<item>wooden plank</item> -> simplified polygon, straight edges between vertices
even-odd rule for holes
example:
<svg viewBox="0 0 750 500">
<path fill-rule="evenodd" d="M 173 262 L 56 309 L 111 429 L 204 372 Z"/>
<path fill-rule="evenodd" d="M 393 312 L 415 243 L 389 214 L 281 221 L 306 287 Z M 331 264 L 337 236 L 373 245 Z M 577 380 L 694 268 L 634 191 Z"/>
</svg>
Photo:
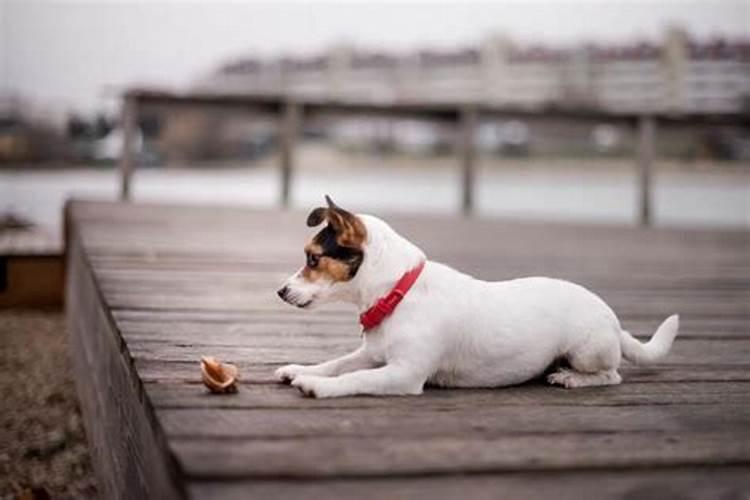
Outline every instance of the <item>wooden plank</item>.
<svg viewBox="0 0 750 500">
<path fill-rule="evenodd" d="M 215 272 L 199 274 L 195 273 L 187 274 L 159 271 L 154 271 L 151 275 L 140 280 L 138 274 L 114 278 L 105 272 L 102 273 L 101 283 L 104 290 L 111 293 L 120 293 L 149 292 L 156 293 L 177 291 L 181 287 L 189 287 L 197 291 L 221 289 L 231 292 L 258 292 L 267 291 L 277 286 L 297 269 L 290 265 L 283 271 L 270 273 L 228 272 L 219 273 Z M 622 301 L 645 301 L 660 299 L 703 302 L 713 300 L 742 302 L 750 297 L 742 281 L 733 284 L 727 283 L 709 288 L 685 288 L 683 283 L 673 283 L 662 280 L 649 283 L 649 287 L 640 288 L 629 283 L 625 285 L 601 280 L 595 281 L 589 278 L 579 279 L 571 278 L 581 284 L 590 286 L 592 290 L 605 297 L 612 296 Z"/>
<path fill-rule="evenodd" d="M 443 247 L 436 247 L 434 240 L 414 241 L 433 259 L 458 267 L 475 267 L 486 273 L 511 272 L 517 275 L 528 275 L 539 269 L 575 273 L 580 276 L 616 278 L 622 270 L 634 273 L 634 277 L 655 282 L 688 279 L 695 277 L 713 280 L 717 278 L 732 279 L 739 277 L 731 270 L 745 272 L 750 269 L 740 256 L 710 255 L 700 256 L 689 250 L 680 250 L 681 259 L 676 261 L 667 254 L 646 259 L 638 253 L 645 240 L 624 246 L 636 255 L 608 255 L 603 252 L 584 252 L 580 255 L 572 254 L 573 248 L 556 254 L 550 248 L 543 252 L 537 250 L 521 253 L 498 246 L 499 240 L 486 236 L 474 242 L 483 246 L 481 250 L 463 251 L 459 248 L 453 250 Z M 96 235 L 107 242 L 107 246 L 91 246 L 92 262 L 97 269 L 102 263 L 128 270 L 142 266 L 161 270 L 160 264 L 168 268 L 191 270 L 232 268 L 242 270 L 241 266 L 264 265 L 302 265 L 299 249 L 311 235 L 310 230 L 298 231 L 296 237 L 280 241 L 270 239 L 261 244 L 259 255 L 258 246 L 248 239 L 225 241 L 230 247 L 219 252 L 211 243 L 210 238 L 179 241 L 184 235 L 172 235 L 173 248 L 162 233 L 158 234 L 158 241 L 134 241 L 127 249 L 109 246 L 116 234 L 104 238 L 100 233 Z M 237 226 L 233 229 L 257 233 L 262 228 Z M 582 238 L 582 242 L 596 246 L 604 243 L 599 240 Z M 413 230 L 401 232 L 412 240 Z M 527 244 L 536 244 L 535 238 L 527 238 Z M 274 254 L 264 254 L 271 249 L 276 246 Z M 623 279 L 630 280 L 631 276 L 622 274 Z M 499 231 L 499 233 L 511 233 L 515 231 Z M 185 228 L 189 231 L 198 228 Z M 743 281 L 748 280 L 745 273 Z"/>
<path fill-rule="evenodd" d="M 569 228 L 568 233 L 542 225 L 523 228 L 503 220 L 475 222 L 464 222 L 450 218 L 439 224 L 426 221 L 425 228 L 401 223 L 403 216 L 386 219 L 394 228 L 420 246 L 428 253 L 443 259 L 466 259 L 469 263 L 478 259 L 481 264 L 492 264 L 492 256 L 498 256 L 532 264 L 541 256 L 547 257 L 539 263 L 582 264 L 578 257 L 591 258 L 600 269 L 607 261 L 619 265 L 640 263 L 651 269 L 663 264 L 673 268 L 690 267 L 684 264 L 708 263 L 713 262 L 719 265 L 741 265 L 747 268 L 747 261 L 742 259 L 741 250 L 747 247 L 748 237 L 742 234 L 707 235 L 701 232 L 684 231 L 681 238 L 661 241 L 646 234 L 630 233 L 631 239 L 624 239 L 606 228 L 597 233 L 591 233 L 590 229 L 579 234 L 577 228 Z M 299 257 L 299 252 L 293 253 L 280 243 L 302 244 L 313 232 L 304 225 L 306 213 L 301 212 L 288 212 L 287 219 L 278 229 L 280 233 L 264 235 L 264 241 L 252 241 L 252 234 L 263 229 L 260 221 L 246 222 L 232 221 L 228 215 L 222 218 L 231 221 L 232 228 L 245 232 L 228 236 L 215 229 L 208 229 L 192 238 L 186 238 L 186 231 L 199 229 L 200 224 L 227 224 L 222 220 L 199 220 L 189 226 L 139 228 L 136 224 L 122 224 L 119 232 L 92 223 L 83 235 L 94 256 L 107 259 L 170 258 L 190 257 L 204 252 L 210 255 L 220 253 L 242 260 L 258 259 L 263 253 L 245 251 L 250 248 L 267 249 L 274 245 L 282 258 Z M 439 227 L 457 225 L 454 230 L 459 236 L 472 239 L 477 246 L 462 248 L 456 241 L 444 240 L 444 236 L 431 234 Z M 563 238 L 557 253 L 551 247 L 533 248 L 530 245 L 545 242 L 544 232 L 551 238 Z M 694 245 L 694 248 L 679 248 L 679 252 L 688 262 L 671 260 L 670 255 L 680 243 Z M 112 241 L 123 237 L 122 231 L 133 240 L 128 247 L 119 247 Z M 521 241 L 508 242 L 498 239 L 499 235 L 512 235 Z M 220 238 L 227 248 L 211 245 L 212 238 Z M 580 247 L 567 240 L 572 234 L 580 238 Z M 636 250 L 648 244 L 650 253 L 646 255 Z M 185 245 L 170 245 L 175 239 Z M 267 254 L 264 258 L 277 257 L 277 254 Z M 524 253 L 524 245 L 530 246 Z M 496 265 L 504 262 L 495 260 Z M 585 249 L 584 244 L 592 245 Z"/>
<path fill-rule="evenodd" d="M 681 364 L 672 363 L 641 367 L 625 365 L 619 369 L 626 384 L 666 382 L 725 382 L 732 381 L 743 382 L 750 381 L 750 364 Z M 174 382 L 197 383 L 196 361 L 166 361 L 142 358 L 136 358 L 135 361 L 143 382 Z M 277 380 L 273 376 L 274 370 L 284 363 L 259 363 L 233 360 L 239 367 L 244 382 L 251 384 L 276 384 Z"/>
<path fill-rule="evenodd" d="M 742 364 L 681 364 L 671 363 L 641 367 L 625 365 L 619 369 L 625 384 L 630 385 L 637 382 L 647 383 L 664 382 L 726 382 L 730 381 L 745 382 L 750 381 L 750 363 Z M 134 358 L 142 381 L 148 383 L 152 382 L 165 383 L 198 383 L 197 361 L 167 361 L 142 358 Z M 232 359 L 239 367 L 243 383 L 252 384 L 277 384 L 273 372 L 284 363 L 259 363 Z M 169 388 L 183 396 L 188 395 L 179 389 Z"/>
<path fill-rule="evenodd" d="M 191 383 L 173 382 L 146 384 L 145 388 L 155 407 L 162 409 L 173 408 L 259 409 L 264 408 L 308 411 L 326 408 L 363 408 L 381 411 L 385 408 L 400 408 L 417 412 L 445 411 L 461 406 L 466 409 L 466 418 L 470 418 L 476 408 L 500 408 L 508 406 L 560 407 L 565 406 L 582 407 L 597 406 L 616 407 L 650 405 L 713 405 L 725 403 L 730 400 L 735 404 L 748 404 L 748 382 L 735 381 L 719 382 L 666 382 L 624 383 L 618 387 L 589 388 L 574 391 L 548 386 L 540 381 L 501 389 L 428 389 L 421 397 L 381 398 L 364 396 L 327 400 L 304 399 L 295 388 L 278 384 L 242 384 L 237 395 L 229 397 L 214 397 L 194 378 Z"/>
<path fill-rule="evenodd" d="M 215 345 L 210 348 L 211 353 L 221 359 L 232 359 L 237 361 L 271 363 L 282 363 L 286 362 L 307 363 L 321 362 L 354 349 L 360 344 L 356 336 L 350 339 L 339 337 L 328 339 L 321 337 L 321 341 L 313 345 L 300 346 L 289 343 L 283 344 L 279 341 L 272 345 L 254 345 L 252 339 L 241 345 Z M 676 342 L 668 355 L 660 364 L 665 365 L 673 363 L 685 365 L 691 363 L 702 364 L 745 365 L 750 357 L 750 339 L 722 340 L 684 339 Z M 143 343 L 130 346 L 133 357 L 145 359 L 158 359 L 164 361 L 194 361 L 207 354 L 207 346 L 181 343 Z"/>
<path fill-rule="evenodd" d="M 394 438 L 326 437 L 286 440 L 274 439 L 170 440 L 171 447 L 181 458 L 186 474 L 195 478 L 277 477 L 304 478 L 308 477 L 391 476 L 450 473 L 457 470 L 467 473 L 479 473 L 527 470 L 550 470 L 673 466 L 750 465 L 750 442 L 746 435 L 719 432 L 671 432 L 631 432 L 579 434 L 513 435 L 494 438 L 439 437 L 423 440 L 400 436 Z"/>
<path fill-rule="evenodd" d="M 604 287 L 616 290 L 636 290 L 642 285 L 687 293 L 701 293 L 701 287 L 715 287 L 719 291 L 741 291 L 748 282 L 747 273 L 750 269 L 738 264 L 716 265 L 707 266 L 697 264 L 693 266 L 668 264 L 654 268 L 614 261 L 601 267 L 593 258 L 590 266 L 577 263 L 555 261 L 545 262 L 531 262 L 506 256 L 501 262 L 487 263 L 453 257 L 448 259 L 438 259 L 459 269 L 471 267 L 478 268 L 477 277 L 489 280 L 509 279 L 531 275 L 548 275 L 585 282 L 590 285 Z M 161 276 L 187 279 L 220 276 L 230 279 L 235 272 L 237 280 L 245 276 L 264 280 L 275 279 L 279 274 L 288 275 L 297 270 L 303 263 L 298 251 L 288 256 L 278 256 L 274 260 L 246 259 L 228 255 L 196 254 L 165 257 L 95 257 L 94 268 L 102 272 L 102 277 L 115 283 L 136 281 L 135 277 L 151 271 Z M 128 270 L 136 274 L 129 277 Z M 298 241 L 293 248 L 300 246 Z"/>
<path fill-rule="evenodd" d="M 157 414 L 169 439 L 224 439 L 241 440 L 264 439 L 308 439 L 321 437 L 404 438 L 420 443 L 443 437 L 472 440 L 480 438 L 493 439 L 524 434 L 552 435 L 563 434 L 625 433 L 655 431 L 670 433 L 704 432 L 707 424 L 737 439 L 750 440 L 750 411 L 748 398 L 739 402 L 721 405 L 713 404 L 654 404 L 631 406 L 585 406 L 559 405 L 552 408 L 531 403 L 524 405 L 495 405 L 479 406 L 468 412 L 462 404 L 444 408 L 434 407 L 387 406 L 364 408 L 317 408 L 313 410 L 229 408 L 173 409 L 159 409 Z M 624 449 L 610 449 L 599 458 L 604 466 Z M 424 412 L 430 412 L 429 425 L 425 425 Z M 459 441 L 456 452 L 461 453 Z"/>
<path fill-rule="evenodd" d="M 314 311 L 299 311 L 289 307 L 285 313 L 239 310 L 213 311 L 178 310 L 150 310 L 118 309 L 111 312 L 124 330 L 128 331 L 129 325 L 137 324 L 152 325 L 163 325 L 158 327 L 160 331 L 180 331 L 178 326 L 188 323 L 204 331 L 224 326 L 226 328 L 239 328 L 245 325 L 269 325 L 269 332 L 278 331 L 269 324 L 278 325 L 279 331 L 293 332 L 297 325 L 331 325 L 335 330 L 338 325 L 351 327 L 352 334 L 359 331 L 357 317 L 349 312 L 328 311 L 325 307 Z M 679 340 L 689 337 L 702 338 L 745 338 L 748 331 L 748 320 L 744 318 L 730 318 L 722 316 L 707 316 L 701 317 L 682 318 L 681 331 Z M 659 322 L 665 319 L 663 315 L 631 315 L 622 318 L 624 327 L 637 336 L 644 338 L 650 336 Z"/>
<path fill-rule="evenodd" d="M 552 271 L 554 277 L 582 282 L 589 287 L 621 292 L 656 294 L 666 291 L 688 296 L 709 293 L 746 293 L 746 285 L 750 280 L 742 275 L 742 270 L 734 267 L 727 270 L 736 272 L 733 276 L 719 277 L 715 268 L 705 270 L 711 276 L 703 277 L 686 272 L 667 277 L 645 269 L 632 269 L 628 266 L 611 265 L 605 270 L 598 271 L 591 268 L 573 269 L 557 265 L 545 267 L 529 268 L 529 272 L 517 271 L 513 266 L 518 267 L 518 262 L 506 259 L 501 267 L 486 264 L 478 277 L 490 280 L 512 279 L 529 275 L 552 274 L 538 271 Z M 185 282 L 206 283 L 218 278 L 234 283 L 253 281 L 264 283 L 286 278 L 303 264 L 297 254 L 294 259 L 289 261 L 258 261 L 234 262 L 225 257 L 219 263 L 211 264 L 211 255 L 201 259 L 157 259 L 150 261 L 113 261 L 93 265 L 105 284 L 112 286 L 140 285 L 153 287 L 159 285 L 159 278 Z M 461 266 L 452 261 L 449 265 Z"/>
<path fill-rule="evenodd" d="M 218 344 L 236 345 L 253 340 L 270 339 L 276 342 L 285 339 L 314 343 L 321 336 L 329 338 L 340 337 L 351 340 L 359 339 L 360 326 L 354 315 L 346 315 L 341 322 L 326 321 L 325 316 L 317 321 L 297 321 L 279 322 L 272 317 L 265 320 L 197 323 L 188 321 L 160 322 L 145 320 L 141 321 L 123 320 L 117 322 L 123 337 L 131 341 L 146 342 L 174 341 L 189 344 L 213 345 Z"/>
<path fill-rule="evenodd" d="M 123 320 L 138 322 L 143 321 L 154 321 L 157 317 L 159 321 L 167 323 L 183 322 L 187 321 L 198 324 L 233 323 L 239 322 L 258 323 L 273 321 L 282 324 L 293 322 L 320 323 L 341 323 L 352 324 L 352 314 L 322 309 L 315 311 L 298 311 L 289 307 L 286 315 L 274 312 L 239 310 L 209 311 L 201 310 L 158 310 L 136 309 L 112 309 L 112 314 L 118 321 Z"/>
<path fill-rule="evenodd" d="M 216 311 L 249 310 L 266 313 L 276 312 L 286 314 L 293 311 L 288 304 L 281 302 L 275 294 L 278 284 L 266 287 L 262 292 L 241 292 L 221 294 L 204 291 L 198 295 L 173 291 L 119 293 L 115 292 L 104 292 L 108 302 L 113 309 L 169 310 L 174 309 L 201 311 Z M 650 300 L 646 297 L 637 299 L 617 297 L 610 294 L 608 303 L 616 313 L 623 318 L 636 317 L 650 317 L 664 319 L 674 313 L 680 313 L 686 322 L 693 318 L 717 318 L 729 316 L 741 319 L 750 323 L 750 306 L 740 297 L 722 301 L 718 298 L 714 300 L 690 301 L 664 296 L 659 300 Z M 326 310 L 354 313 L 352 307 L 344 304 L 325 305 Z"/>
<path fill-rule="evenodd" d="M 293 272 L 293 265 L 286 265 L 283 270 L 271 273 L 261 273 L 237 269 L 229 269 L 221 271 L 212 270 L 203 272 L 166 271 L 162 268 L 148 269 L 138 271 L 130 269 L 114 271 L 117 275 L 113 276 L 111 271 L 101 271 L 101 287 L 108 292 L 139 291 L 153 292 L 160 291 L 172 291 L 180 287 L 190 287 L 198 291 L 209 289 L 256 291 L 267 290 L 279 284 Z M 687 280 L 672 280 L 668 282 L 662 279 L 649 281 L 633 280 L 623 282 L 568 274 L 564 278 L 586 286 L 604 297 L 616 295 L 631 299 L 650 300 L 668 297 L 683 300 L 734 300 L 738 301 L 749 298 L 745 282 L 740 280 L 717 282 L 691 282 Z"/>
<path fill-rule="evenodd" d="M 124 336 L 145 341 L 152 340 L 156 341 L 178 339 L 185 343 L 206 342 L 242 343 L 248 341 L 248 336 L 309 335 L 313 337 L 320 335 L 358 337 L 360 330 L 357 316 L 352 313 L 318 315 L 317 311 L 309 315 L 274 315 L 262 316 L 248 312 L 245 316 L 223 321 L 210 321 L 198 322 L 189 318 L 181 319 L 178 312 L 172 311 L 172 318 L 165 319 L 157 312 L 148 313 L 140 310 L 140 315 L 130 319 L 120 319 L 117 324 Z M 681 321 L 678 341 L 689 338 L 722 339 L 741 339 L 750 336 L 750 322 L 740 318 L 700 318 L 693 317 Z M 661 319 L 648 320 L 628 318 L 623 319 L 623 327 L 638 337 L 649 338 L 655 330 Z"/>
<path fill-rule="evenodd" d="M 300 500 L 327 500 L 333 498 L 356 498 L 360 500 L 410 500 L 418 498 L 428 498 L 432 500 L 452 500 L 458 498 L 469 498 L 477 500 L 554 498 L 558 500 L 578 500 L 585 498 L 649 499 L 658 500 L 738 499 L 745 497 L 750 491 L 750 470 L 746 467 L 681 467 L 668 468 L 604 471 L 564 471 L 518 472 L 498 474 L 453 475 L 399 478 L 303 480 L 288 481 L 280 480 L 191 481 L 189 490 L 193 498 L 235 500 L 251 498 L 294 498 Z"/>
</svg>

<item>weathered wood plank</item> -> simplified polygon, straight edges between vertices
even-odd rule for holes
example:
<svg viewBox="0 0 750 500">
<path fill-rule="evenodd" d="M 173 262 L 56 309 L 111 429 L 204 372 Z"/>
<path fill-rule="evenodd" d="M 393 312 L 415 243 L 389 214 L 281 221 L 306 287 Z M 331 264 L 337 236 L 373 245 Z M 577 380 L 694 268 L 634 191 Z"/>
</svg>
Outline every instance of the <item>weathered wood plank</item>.
<svg viewBox="0 0 750 500">
<path fill-rule="evenodd" d="M 638 263 L 631 265 L 591 261 L 589 266 L 579 262 L 569 264 L 558 262 L 527 262 L 514 258 L 506 257 L 500 263 L 495 260 L 483 263 L 465 259 L 439 259 L 432 255 L 432 259 L 443 262 L 487 280 L 500 280 L 526 276 L 545 275 L 580 282 L 594 289 L 633 290 L 646 293 L 653 289 L 655 294 L 661 290 L 680 291 L 686 293 L 700 293 L 707 290 L 744 291 L 750 279 L 745 276 L 750 272 L 747 265 L 732 264 L 727 266 L 697 264 L 687 267 L 683 264 L 666 263 L 652 268 Z M 284 260 L 259 260 L 241 261 L 228 255 L 216 254 L 201 254 L 197 256 L 176 258 L 146 257 L 139 259 L 94 258 L 94 267 L 106 280 L 138 282 L 151 278 L 155 281 L 160 281 L 166 277 L 185 280 L 238 279 L 246 281 L 256 277 L 275 277 L 288 275 L 302 264 L 297 251 Z"/>
<path fill-rule="evenodd" d="M 352 350 L 359 345 L 358 339 L 354 335 L 350 338 L 340 337 L 327 338 L 322 336 L 317 344 L 304 346 L 296 345 L 292 342 L 285 343 L 280 340 L 273 345 L 255 344 L 255 340 L 249 340 L 241 345 L 214 345 L 208 353 L 205 345 L 173 343 L 153 343 L 141 342 L 131 346 L 131 353 L 135 358 L 168 361 L 194 361 L 207 354 L 223 359 L 249 363 L 318 363 Z M 697 363 L 718 364 L 747 364 L 750 357 L 750 339 L 722 340 L 682 339 L 675 343 L 670 353 L 660 364 L 676 363 L 681 364 Z"/>
<path fill-rule="evenodd" d="M 384 399 L 364 396 L 321 401 L 303 398 L 296 389 L 278 384 L 257 384 L 241 385 L 239 393 L 230 397 L 214 397 L 196 380 L 192 383 L 156 383 L 144 385 L 156 408 L 257 408 L 314 410 L 324 408 L 357 408 L 380 409 L 385 407 L 410 409 L 416 411 L 443 411 L 453 409 L 458 405 L 463 407 L 467 415 L 480 408 L 497 408 L 507 406 L 572 406 L 576 407 L 599 406 L 611 407 L 649 405 L 702 405 L 720 404 L 730 401 L 736 404 L 747 404 L 750 398 L 748 382 L 641 382 L 625 383 L 616 387 L 595 388 L 573 391 L 548 386 L 540 381 L 501 389 L 475 389 L 471 390 L 429 389 L 420 397 L 390 398 Z"/>
<path fill-rule="evenodd" d="M 408 439 L 428 441 L 440 437 L 450 437 L 470 440 L 483 437 L 489 439 L 528 434 L 621 433 L 655 431 L 678 433 L 700 432 L 711 426 L 738 439 L 750 440 L 750 398 L 740 397 L 739 401 L 726 404 L 673 404 L 668 400 L 653 399 L 654 404 L 626 406 L 588 406 L 557 405 L 553 407 L 535 404 L 508 405 L 498 401 L 497 405 L 478 405 L 467 412 L 463 404 L 439 407 L 398 405 L 364 408 L 316 408 L 312 411 L 285 409 L 217 408 L 185 409 L 162 408 L 157 414 L 168 437 L 179 439 L 303 439 L 329 436 L 375 438 L 403 437 Z M 601 458 L 603 466 L 614 455 L 624 450 L 611 448 Z M 429 412 L 429 425 L 425 425 L 423 412 Z M 460 452 L 462 446 L 458 441 L 456 450 Z"/>
<path fill-rule="evenodd" d="M 664 364 L 641 367 L 624 365 L 620 370 L 624 380 L 629 385 L 636 382 L 652 383 L 657 382 L 707 382 L 750 381 L 750 363 L 729 365 L 717 364 Z M 166 362 L 159 360 L 136 358 L 135 362 L 142 381 L 149 383 L 153 382 L 164 383 L 198 383 L 197 361 Z M 253 363 L 237 361 L 243 382 L 250 384 L 276 384 L 277 382 L 273 377 L 274 370 L 283 365 L 279 363 Z"/>
<path fill-rule="evenodd" d="M 457 470 L 467 473 L 598 468 L 721 465 L 750 465 L 750 441 L 732 433 L 714 432 L 671 432 L 630 432 L 579 434 L 518 435 L 493 438 L 437 436 L 427 440 L 399 436 L 395 438 L 325 437 L 286 440 L 278 439 L 170 440 L 171 447 L 181 458 L 187 474 L 196 478 L 271 477 L 304 477 L 389 476 L 450 473 Z"/>
<path fill-rule="evenodd" d="M 259 337 L 303 337 L 311 339 L 320 336 L 332 336 L 358 337 L 360 329 L 356 314 L 342 314 L 340 322 L 309 321 L 310 316 L 305 316 L 305 321 L 294 321 L 295 315 L 287 316 L 287 321 L 281 322 L 276 318 L 265 319 L 261 321 L 249 318 L 245 321 L 209 322 L 196 323 L 188 321 L 160 321 L 158 317 L 138 321 L 126 320 L 118 321 L 118 326 L 123 335 L 135 341 L 178 341 L 184 343 L 200 343 L 204 345 L 220 344 L 224 343 L 241 345 Z M 745 320 L 733 318 L 694 318 L 680 322 L 679 341 L 689 338 L 729 339 L 750 337 L 750 328 Z M 653 321 L 628 319 L 623 321 L 623 326 L 634 335 L 643 338 L 651 337 L 660 320 Z"/>
<path fill-rule="evenodd" d="M 352 314 L 326 310 L 309 311 L 300 311 L 289 307 L 285 310 L 291 314 L 281 314 L 264 311 L 232 310 L 221 311 L 175 310 L 117 309 L 111 310 L 113 317 L 118 321 L 124 320 L 129 321 L 152 321 L 156 320 L 167 323 L 188 322 L 199 324 L 231 323 L 244 322 L 249 323 L 275 321 L 281 324 L 302 322 L 313 323 L 335 324 L 339 323 L 352 324 Z"/>
<path fill-rule="evenodd" d="M 159 269 L 138 272 L 126 269 L 113 271 L 109 266 L 106 271 L 97 271 L 103 289 L 115 293 L 131 292 L 136 289 L 148 292 L 173 291 L 180 286 L 199 290 L 220 288 L 230 292 L 251 290 L 260 291 L 265 288 L 272 288 L 287 278 L 298 266 L 294 263 L 283 266 L 279 265 L 279 270 L 263 272 L 241 268 L 210 269 L 203 272 Z M 713 280 L 709 281 L 697 279 L 662 279 L 653 277 L 640 280 L 632 278 L 624 279 L 614 276 L 589 276 L 582 273 L 569 273 L 566 277 L 563 272 L 553 270 L 546 274 L 575 281 L 587 286 L 602 295 L 611 294 L 627 299 L 660 298 L 666 296 L 689 300 L 746 298 L 749 294 L 747 290 L 750 280 L 737 279 Z M 500 276 L 499 279 L 506 279 L 510 276 Z"/>
<path fill-rule="evenodd" d="M 427 497 L 432 500 L 452 500 L 458 498 L 470 498 L 474 500 L 494 500 L 501 498 L 524 500 L 528 499 L 551 498 L 559 500 L 579 500 L 583 498 L 603 498 L 663 500 L 741 499 L 750 492 L 750 470 L 746 467 L 680 467 L 669 468 L 605 471 L 564 471 L 518 472 L 498 474 L 452 475 L 421 477 L 364 479 L 286 480 L 194 481 L 188 486 L 193 497 L 203 499 L 243 500 L 249 498 L 294 498 L 300 500 L 327 500 L 331 498 L 356 498 L 360 500 L 410 500 Z"/>
<path fill-rule="evenodd" d="M 188 284 L 177 283 L 161 284 L 157 287 L 103 285 L 102 290 L 111 308 L 143 309 L 184 309 L 188 308 L 201 310 L 230 309 L 259 309 L 264 310 L 289 309 L 288 305 L 281 302 L 275 293 L 286 276 L 278 275 L 275 279 L 263 282 L 234 283 L 214 280 L 211 284 L 192 283 Z M 660 291 L 653 292 L 599 290 L 598 294 L 604 298 L 616 312 L 623 316 L 634 314 L 644 315 L 678 311 L 683 311 L 687 317 L 705 315 L 744 317 L 750 324 L 750 292 L 740 291 L 719 291 L 695 293 Z M 352 310 L 345 305 L 331 304 L 326 307 L 330 310 Z"/>
</svg>

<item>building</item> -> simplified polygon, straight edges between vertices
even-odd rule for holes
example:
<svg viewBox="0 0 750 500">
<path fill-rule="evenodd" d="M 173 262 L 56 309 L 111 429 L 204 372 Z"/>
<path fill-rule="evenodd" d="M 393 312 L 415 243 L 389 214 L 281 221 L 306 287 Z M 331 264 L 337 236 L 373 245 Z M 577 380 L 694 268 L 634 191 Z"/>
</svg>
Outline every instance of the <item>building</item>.
<svg viewBox="0 0 750 500">
<path fill-rule="evenodd" d="M 336 46 L 326 53 L 304 58 L 285 57 L 271 60 L 245 59 L 224 65 L 217 73 L 197 84 L 200 89 L 230 93 L 289 93 L 294 95 L 377 101 L 416 100 L 481 102 L 521 108 L 582 107 L 612 111 L 665 111 L 679 113 L 727 113 L 750 109 L 750 41 L 717 39 L 706 41 L 694 41 L 681 29 L 669 29 L 660 43 L 642 42 L 619 45 L 586 45 L 570 48 L 555 48 L 538 45 L 521 46 L 504 36 L 488 37 L 480 46 L 448 51 L 424 50 L 400 54 L 357 50 L 347 46 Z"/>
</svg>

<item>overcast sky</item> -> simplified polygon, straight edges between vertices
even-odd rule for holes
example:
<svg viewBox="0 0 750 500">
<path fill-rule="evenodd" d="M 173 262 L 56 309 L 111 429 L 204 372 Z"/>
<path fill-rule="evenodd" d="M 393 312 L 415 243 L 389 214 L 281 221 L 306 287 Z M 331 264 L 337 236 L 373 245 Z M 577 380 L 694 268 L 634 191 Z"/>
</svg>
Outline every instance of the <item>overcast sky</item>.
<svg viewBox="0 0 750 500">
<path fill-rule="evenodd" d="M 25 0 L 0 0 L 0 83 L 4 93 L 16 93 L 58 108 L 90 111 L 111 101 L 106 90 L 138 82 L 180 87 L 218 66 L 222 61 L 244 55 L 270 55 L 314 52 L 336 43 L 349 42 L 362 47 L 404 49 L 416 47 L 470 45 L 492 32 L 505 33 L 521 41 L 570 44 L 582 41 L 615 41 L 640 38 L 659 39 L 666 25 L 681 25 L 698 37 L 725 35 L 747 37 L 750 26 L 750 0 L 680 1 L 597 1 L 433 2 L 260 2 L 94 1 L 85 2 Z"/>
</svg>

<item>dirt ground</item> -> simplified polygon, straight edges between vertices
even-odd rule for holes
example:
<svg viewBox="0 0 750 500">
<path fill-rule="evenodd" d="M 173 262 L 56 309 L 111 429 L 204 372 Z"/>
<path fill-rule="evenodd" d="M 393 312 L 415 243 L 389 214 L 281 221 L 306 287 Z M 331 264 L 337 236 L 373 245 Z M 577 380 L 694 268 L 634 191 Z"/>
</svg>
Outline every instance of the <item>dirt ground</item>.
<svg viewBox="0 0 750 500">
<path fill-rule="evenodd" d="M 63 312 L 59 310 L 5 310 L 0 312 L 0 414 L 0 499 L 23 498 L 94 498 L 96 494 L 95 482 L 88 453 L 86 439 L 72 377 Z"/>
</svg>

